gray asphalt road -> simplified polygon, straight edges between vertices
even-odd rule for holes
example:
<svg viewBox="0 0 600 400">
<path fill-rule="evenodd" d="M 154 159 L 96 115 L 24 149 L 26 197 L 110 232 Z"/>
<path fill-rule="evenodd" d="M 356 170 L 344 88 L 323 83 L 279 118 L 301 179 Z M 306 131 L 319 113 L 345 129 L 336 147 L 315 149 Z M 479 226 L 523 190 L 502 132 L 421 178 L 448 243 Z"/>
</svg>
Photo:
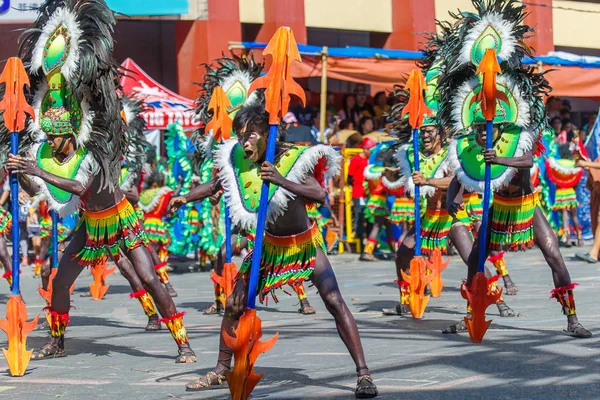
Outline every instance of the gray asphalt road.
<svg viewBox="0 0 600 400">
<path fill-rule="evenodd" d="M 360 263 L 354 255 L 334 256 L 332 260 L 345 298 L 358 322 L 369 364 L 383 399 L 600 399 L 600 323 L 597 297 L 600 267 L 572 260 L 573 250 L 564 251 L 573 278 L 580 284 L 575 293 L 581 322 L 596 335 L 589 340 L 573 339 L 562 334 L 566 321 L 557 303 L 549 298 L 552 282 L 550 272 L 538 250 L 507 256 L 509 268 L 520 290 L 518 296 L 507 296 L 507 302 L 521 314 L 516 318 L 500 318 L 494 306 L 488 309 L 492 324 L 482 344 L 472 344 L 467 335 L 442 335 L 440 330 L 459 318 L 466 305 L 459 295 L 459 283 L 466 269 L 455 256 L 444 275 L 446 286 L 440 298 L 431 300 L 423 320 L 382 316 L 380 310 L 397 302 L 398 294 L 392 262 Z M 78 296 L 92 280 L 87 272 L 78 280 L 67 338 L 68 357 L 49 361 L 32 361 L 25 377 L 13 378 L 5 372 L 0 373 L 0 398 L 85 400 L 90 399 L 227 399 L 229 392 L 219 391 L 191 394 L 184 392 L 184 384 L 200 373 L 205 373 L 215 364 L 220 320 L 217 316 L 202 316 L 201 311 L 211 302 L 213 290 L 207 273 L 188 273 L 184 266 L 171 279 L 180 296 L 175 299 L 179 309 L 188 312 L 185 319 L 192 345 L 199 358 L 198 364 L 175 365 L 176 348 L 167 330 L 150 334 L 143 330 L 146 321 L 138 302 L 128 298 L 130 290 L 122 276 L 112 275 L 107 280 L 111 286 L 104 300 L 96 301 Z M 354 366 L 315 290 L 309 287 L 309 297 L 318 312 L 314 317 L 297 314 L 297 299 L 280 295 L 281 303 L 259 308 L 266 338 L 279 331 L 280 337 L 274 349 L 259 358 L 256 370 L 266 373 L 253 395 L 253 399 L 353 399 Z M 23 291 L 30 315 L 40 312 L 45 303 L 36 293 L 38 281 L 31 277 L 30 269 L 24 269 Z M 45 343 L 46 333 L 37 331 L 29 335 L 28 348 L 37 347 Z M 5 360 L 0 358 L 0 371 L 7 371 Z M 0 298 L 4 304 L 9 296 L 6 289 Z M 7 346 L 3 336 L 0 345 Z"/>
</svg>

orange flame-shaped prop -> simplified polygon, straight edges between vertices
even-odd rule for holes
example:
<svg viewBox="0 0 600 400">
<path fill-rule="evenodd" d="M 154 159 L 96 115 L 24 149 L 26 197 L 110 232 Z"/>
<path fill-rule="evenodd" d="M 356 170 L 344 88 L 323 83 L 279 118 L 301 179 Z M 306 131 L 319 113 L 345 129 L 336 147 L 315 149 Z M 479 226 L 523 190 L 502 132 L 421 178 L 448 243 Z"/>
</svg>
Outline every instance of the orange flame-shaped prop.
<svg viewBox="0 0 600 400">
<path fill-rule="evenodd" d="M 410 96 L 408 101 L 402 111 L 402 115 L 408 115 L 409 123 L 413 129 L 420 129 L 426 115 L 432 115 L 432 111 L 425 104 L 424 90 L 426 87 L 426 81 L 420 69 L 413 69 L 410 74 L 406 84 L 406 88 L 409 92 Z"/>
<path fill-rule="evenodd" d="M 22 62 L 19 58 L 13 57 L 8 59 L 7 63 L 0 77 L 0 83 L 5 83 L 5 93 L 4 97 L 0 103 L 0 110 L 4 110 L 3 117 L 4 123 L 9 132 L 19 132 L 25 128 L 26 114 L 32 117 L 35 115 L 33 109 L 26 101 L 23 90 L 25 86 L 30 86 L 30 82 Z"/>
<path fill-rule="evenodd" d="M 213 130 L 214 141 L 221 142 L 224 140 L 229 140 L 230 138 L 232 127 L 232 121 L 227 111 L 232 107 L 231 103 L 227 95 L 221 87 L 217 86 L 213 91 L 208 107 L 208 111 L 213 110 L 213 115 L 206 127 L 207 131 Z"/>
<path fill-rule="evenodd" d="M 497 302 L 501 298 L 502 289 L 496 288 L 492 283 L 497 277 L 492 278 L 488 280 L 484 273 L 477 273 L 473 279 L 471 287 L 468 287 L 465 282 L 461 287 L 461 296 L 466 299 L 471 306 L 471 318 L 464 317 L 465 322 L 471 339 L 473 343 L 481 343 L 484 336 L 492 320 L 485 320 L 485 314 L 487 307 Z"/>
<path fill-rule="evenodd" d="M 262 77 L 256 79 L 251 85 L 250 92 L 260 88 L 265 88 L 266 101 L 265 106 L 266 111 L 270 114 L 269 124 L 273 125 L 279 123 L 284 114 L 288 111 L 291 95 L 294 95 L 301 99 L 303 105 L 306 103 L 305 93 L 302 87 L 293 80 L 291 69 L 294 61 L 301 62 L 301 58 L 293 32 L 289 27 L 280 27 L 272 38 L 263 52 L 263 55 L 272 55 L 272 65 L 268 73 Z"/>
<path fill-rule="evenodd" d="M 430 297 L 429 295 L 425 296 L 424 292 L 426 285 L 430 283 L 433 278 L 431 274 L 426 274 L 426 264 L 424 259 L 420 256 L 415 256 L 410 263 L 410 276 L 403 271 L 401 273 L 403 278 L 410 286 L 409 305 L 413 318 L 420 319 L 424 313 Z"/>
<path fill-rule="evenodd" d="M 20 296 L 11 296 L 7 303 L 6 320 L 0 319 L 0 328 L 7 334 L 8 340 L 8 350 L 3 348 L 2 350 L 6 359 L 12 376 L 22 376 L 24 375 L 30 359 L 33 350 L 26 350 L 26 339 L 28 334 L 34 330 L 38 322 L 39 314 L 31 321 L 27 322 L 28 317 L 25 304 Z"/>
<path fill-rule="evenodd" d="M 508 99 L 506 95 L 497 89 L 497 74 L 502 73 L 501 68 L 498 62 L 495 49 L 487 49 L 485 54 L 478 67 L 477 72 L 478 74 L 482 74 L 482 89 L 473 100 L 476 101 L 481 101 L 481 108 L 484 118 L 489 121 L 494 120 L 496 111 L 497 99 L 502 100 L 508 103 Z"/>
<path fill-rule="evenodd" d="M 291 69 L 294 61 L 302 62 L 293 33 L 289 27 L 280 27 L 264 50 L 263 55 L 272 55 L 272 64 L 268 73 L 264 76 L 255 80 L 250 87 L 250 92 L 260 88 L 265 88 L 266 103 L 265 108 L 269 115 L 270 132 L 275 130 L 282 117 L 287 112 L 292 95 L 299 97 L 304 105 L 306 100 L 303 88 L 292 79 Z M 256 314 L 255 305 L 255 287 L 248 293 L 248 302 L 245 314 L 241 318 L 234 338 L 224 331 L 223 335 L 226 343 L 232 348 L 234 361 L 233 372 L 226 374 L 232 400 L 246 400 L 262 376 L 262 374 L 254 374 L 254 364 L 259 355 L 271 349 L 277 339 L 278 334 L 264 343 L 259 342 L 262 332 L 261 326 L 262 322 Z M 267 212 L 265 202 L 260 205 L 256 238 L 255 251 L 262 251 L 263 222 Z M 275 146 L 275 137 L 269 135 L 267 146 L 266 159 L 272 162 Z M 253 265 L 250 272 L 249 283 L 256 283 L 257 274 L 259 270 L 258 265 Z M 268 201 L 266 195 L 268 188 L 268 183 L 263 183 L 261 197 Z"/>
<path fill-rule="evenodd" d="M 211 279 L 222 287 L 224 295 L 224 298 L 219 298 L 225 307 L 225 300 L 230 296 L 233 291 L 235 278 L 237 275 L 237 269 L 235 263 L 231 262 L 232 263 L 224 263 L 223 271 L 221 277 L 213 270 L 211 274 Z"/>
<path fill-rule="evenodd" d="M 53 285 L 53 280 L 57 273 L 58 269 L 56 268 L 52 268 L 51 271 L 48 281 L 47 289 L 45 291 L 41 285 L 38 286 L 38 292 L 42 298 L 46 301 L 47 304 L 50 304 L 52 295 Z"/>
<path fill-rule="evenodd" d="M 235 338 L 225 334 L 224 338 L 226 345 L 232 349 L 235 360 L 233 371 L 226 371 L 227 382 L 229 383 L 230 393 L 233 400 L 248 399 L 251 393 L 262 377 L 264 373 L 254 374 L 254 365 L 259 355 L 268 351 L 274 346 L 278 338 L 278 332 L 269 340 L 263 342 L 259 341 L 262 336 L 261 320 L 256 314 L 256 309 L 248 309 L 240 319 L 238 327 L 234 332 Z M 239 354 L 245 357 L 236 356 Z"/>
<path fill-rule="evenodd" d="M 432 278 L 430 285 L 431 293 L 434 298 L 440 297 L 444 284 L 444 282 L 441 276 L 442 272 L 448 265 L 450 261 L 450 257 L 444 262 L 440 249 L 433 250 L 431 257 L 427 261 L 428 268 L 431 272 Z"/>
<path fill-rule="evenodd" d="M 105 281 L 107 276 L 113 273 L 116 268 L 116 265 L 111 268 L 107 268 L 107 262 L 105 261 L 92 267 L 92 274 L 94 279 L 93 283 L 89 285 L 91 295 L 94 300 L 102 300 L 108 289 L 110 285 L 105 285 Z"/>
</svg>

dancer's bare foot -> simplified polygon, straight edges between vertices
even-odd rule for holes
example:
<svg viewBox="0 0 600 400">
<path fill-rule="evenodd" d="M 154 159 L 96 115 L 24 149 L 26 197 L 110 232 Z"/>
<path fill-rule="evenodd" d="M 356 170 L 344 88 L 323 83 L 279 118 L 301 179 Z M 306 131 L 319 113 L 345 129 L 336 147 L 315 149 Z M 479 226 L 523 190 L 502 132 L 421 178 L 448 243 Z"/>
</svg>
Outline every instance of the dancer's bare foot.
<svg viewBox="0 0 600 400">
<path fill-rule="evenodd" d="M 515 295 L 518 293 L 518 289 L 512 280 L 510 276 L 511 275 L 506 275 L 503 277 L 504 285 L 505 289 L 504 294 L 509 295 Z"/>
<path fill-rule="evenodd" d="M 219 301 L 215 301 L 215 302 L 211 304 L 208 308 L 203 311 L 203 315 L 218 315 L 223 313 L 224 312 L 224 308 L 223 307 Z"/>
<path fill-rule="evenodd" d="M 198 360 L 194 352 L 189 345 L 190 344 L 180 345 L 178 351 L 179 355 L 176 359 L 176 363 L 194 363 Z"/>
<path fill-rule="evenodd" d="M 228 388 L 228 384 L 225 376 L 214 371 L 209 371 L 206 375 L 196 379 L 186 384 L 186 391 L 199 391 L 217 389 L 223 389 Z"/>
<path fill-rule="evenodd" d="M 155 315 L 150 316 L 148 320 L 147 326 L 145 328 L 146 331 L 156 331 L 161 330 L 161 323 L 160 325 L 158 314 L 153 314 Z"/>
<path fill-rule="evenodd" d="M 169 282 L 169 283 L 164 284 L 164 285 L 168 292 L 171 298 L 172 297 L 177 297 L 178 295 L 177 293 Z"/>
<path fill-rule="evenodd" d="M 34 350 L 31 356 L 30 360 L 39 360 L 51 358 L 55 358 L 66 357 L 66 353 L 64 349 L 64 337 L 56 338 L 53 337 L 48 343 L 38 350 Z"/>
<path fill-rule="evenodd" d="M 301 308 L 298 310 L 301 314 L 306 315 L 311 315 L 316 313 L 316 310 L 309 304 L 308 300 L 304 299 L 305 300 L 301 300 L 300 304 Z"/>
<path fill-rule="evenodd" d="M 373 380 L 367 367 L 357 367 L 357 382 L 355 390 L 355 398 L 375 398 L 378 394 L 378 390 Z"/>
<path fill-rule="evenodd" d="M 84 298 L 87 297 L 92 297 L 92 295 L 90 291 L 86 292 L 84 292 L 80 294 L 80 297 Z"/>
<path fill-rule="evenodd" d="M 382 312 L 383 315 L 392 315 L 399 316 L 406 315 L 410 314 L 410 308 L 408 304 L 399 304 L 395 306 L 395 307 L 387 309 L 383 309 Z"/>
<path fill-rule="evenodd" d="M 503 301 L 500 301 L 496 303 L 499 313 L 501 317 L 513 317 L 517 316 L 517 313 L 512 309 Z"/>
</svg>

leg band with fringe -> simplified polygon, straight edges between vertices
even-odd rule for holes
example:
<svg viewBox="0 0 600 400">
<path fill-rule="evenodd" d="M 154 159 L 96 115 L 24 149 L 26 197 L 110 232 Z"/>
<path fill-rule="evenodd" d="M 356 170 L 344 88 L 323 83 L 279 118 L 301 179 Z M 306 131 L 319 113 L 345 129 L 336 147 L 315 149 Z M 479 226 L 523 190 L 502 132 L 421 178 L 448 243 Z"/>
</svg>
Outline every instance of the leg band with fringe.
<svg viewBox="0 0 600 400">
<path fill-rule="evenodd" d="M 301 284 L 293 285 L 292 288 L 295 292 L 296 293 L 299 300 L 301 301 L 306 299 L 307 297 L 304 284 L 303 283 L 299 283 Z"/>
<path fill-rule="evenodd" d="M 148 240 L 146 235 L 141 227 L 135 211 L 126 198 L 122 198 L 124 199 L 114 206 L 102 211 L 90 211 L 84 210 L 75 230 L 81 226 L 85 226 L 86 234 L 86 242 L 84 247 L 77 255 L 80 259 L 79 264 L 83 266 L 94 266 L 106 260 L 108 250 L 116 261 L 119 260 L 119 247 L 124 240 L 127 249 L 131 250 L 143 245 L 148 247 Z"/>
<path fill-rule="evenodd" d="M 157 313 L 152 297 L 146 290 L 141 290 L 130 294 L 130 298 L 134 298 L 138 299 L 146 315 L 149 317 L 156 315 Z"/>
<path fill-rule="evenodd" d="M 263 302 L 267 295 L 287 284 L 293 286 L 309 278 L 314 268 L 318 246 L 325 252 L 323 239 L 317 225 L 313 222 L 312 226 L 306 231 L 296 235 L 284 236 L 275 236 L 265 232 L 261 262 L 258 290 L 259 300 Z M 253 251 L 250 251 L 244 260 L 235 280 L 242 278 L 247 279 L 251 264 Z"/>
<path fill-rule="evenodd" d="M 2 276 L 2 278 L 6 279 L 9 285 L 9 288 L 12 288 L 12 271 L 6 271 Z"/>
<path fill-rule="evenodd" d="M 374 251 L 377 243 L 377 241 L 373 239 L 369 239 L 368 238 L 367 243 L 364 249 L 364 253 L 369 254 L 373 254 Z"/>
<path fill-rule="evenodd" d="M 404 305 L 404 304 L 408 305 L 409 303 L 410 291 L 410 285 L 408 282 L 404 281 L 400 281 L 396 280 L 395 283 L 397 283 L 399 287 L 400 293 L 400 303 Z"/>
<path fill-rule="evenodd" d="M 551 292 L 551 298 L 555 298 L 559 303 L 562 307 L 563 314 L 567 316 L 576 315 L 576 310 L 574 296 L 574 287 L 578 285 L 577 283 L 572 283 L 572 284 L 565 286 L 553 289 Z"/>
<path fill-rule="evenodd" d="M 494 194 L 494 202 L 492 207 L 491 222 L 490 250 L 495 251 L 513 251 L 526 250 L 534 246 L 533 218 L 537 204 L 537 194 L 533 193 L 521 197 L 507 198 Z"/>
<path fill-rule="evenodd" d="M 186 329 L 183 322 L 183 317 L 185 314 L 185 312 L 181 312 L 175 314 L 170 317 L 160 319 L 159 322 L 165 324 L 168 328 L 173 338 L 176 342 L 178 346 L 189 344 L 189 340 Z"/>
<path fill-rule="evenodd" d="M 499 274 L 503 277 L 509 275 L 509 274 L 504 257 L 505 252 L 500 252 L 496 255 L 491 256 L 487 259 L 493 264 L 496 269 L 497 273 Z"/>
<path fill-rule="evenodd" d="M 70 321 L 69 314 L 67 313 L 58 313 L 50 308 L 46 307 L 49 311 L 50 319 L 50 329 L 52 337 L 59 337 L 64 336 L 67 327 Z"/>
<path fill-rule="evenodd" d="M 155 271 L 160 280 L 163 284 L 165 284 L 169 283 L 169 279 L 168 272 L 166 268 L 167 261 L 163 262 L 161 262 L 161 263 L 154 266 Z"/>
</svg>

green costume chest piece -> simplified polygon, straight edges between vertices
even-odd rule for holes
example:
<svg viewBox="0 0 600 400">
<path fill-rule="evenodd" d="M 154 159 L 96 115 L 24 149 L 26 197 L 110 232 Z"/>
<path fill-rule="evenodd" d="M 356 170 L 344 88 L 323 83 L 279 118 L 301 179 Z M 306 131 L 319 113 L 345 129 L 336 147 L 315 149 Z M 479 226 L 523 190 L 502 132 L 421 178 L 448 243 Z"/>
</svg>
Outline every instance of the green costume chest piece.
<svg viewBox="0 0 600 400">
<path fill-rule="evenodd" d="M 240 145 L 236 144 L 233 148 L 230 156 L 230 160 L 236 175 L 236 186 L 243 206 L 247 212 L 256 213 L 260 202 L 260 194 L 263 180 L 259 177 L 259 166 L 248 158 Z M 286 179 L 299 157 L 309 148 L 305 146 L 292 146 L 286 151 L 278 156 L 274 163 L 275 169 Z M 279 187 L 275 185 L 270 185 L 269 190 L 269 202 Z"/>
<path fill-rule="evenodd" d="M 156 195 L 161 188 L 153 188 L 142 191 L 139 197 L 139 203 L 144 206 L 150 205 Z"/>
<path fill-rule="evenodd" d="M 440 152 L 427 156 L 422 153 L 419 154 L 420 171 L 426 179 L 430 179 L 434 178 L 437 172 L 443 163 L 446 158 L 448 152 L 447 148 L 443 148 Z M 409 163 L 410 163 L 411 171 L 415 171 L 413 146 L 409 146 L 407 150 L 407 154 Z"/>
<path fill-rule="evenodd" d="M 485 163 L 482 151 L 486 149 L 477 143 L 475 134 L 470 134 L 457 139 L 457 155 L 464 172 L 472 179 L 480 182 L 484 181 L 485 175 Z M 502 132 L 501 136 L 494 143 L 493 148 L 500 157 L 514 157 L 515 153 L 517 149 L 521 132 L 520 127 L 512 126 Z M 498 178 L 509 168 L 506 166 L 494 164 L 491 167 L 491 179 L 493 180 Z"/>
<path fill-rule="evenodd" d="M 81 165 L 87 154 L 87 150 L 80 146 L 70 157 L 63 162 L 60 162 L 54 158 L 52 150 L 46 141 L 38 148 L 37 159 L 38 166 L 42 169 L 55 175 L 68 179 L 75 179 Z M 70 193 L 55 186 L 49 183 L 45 183 L 51 196 L 60 204 L 66 204 L 73 198 L 74 194 Z"/>
</svg>

